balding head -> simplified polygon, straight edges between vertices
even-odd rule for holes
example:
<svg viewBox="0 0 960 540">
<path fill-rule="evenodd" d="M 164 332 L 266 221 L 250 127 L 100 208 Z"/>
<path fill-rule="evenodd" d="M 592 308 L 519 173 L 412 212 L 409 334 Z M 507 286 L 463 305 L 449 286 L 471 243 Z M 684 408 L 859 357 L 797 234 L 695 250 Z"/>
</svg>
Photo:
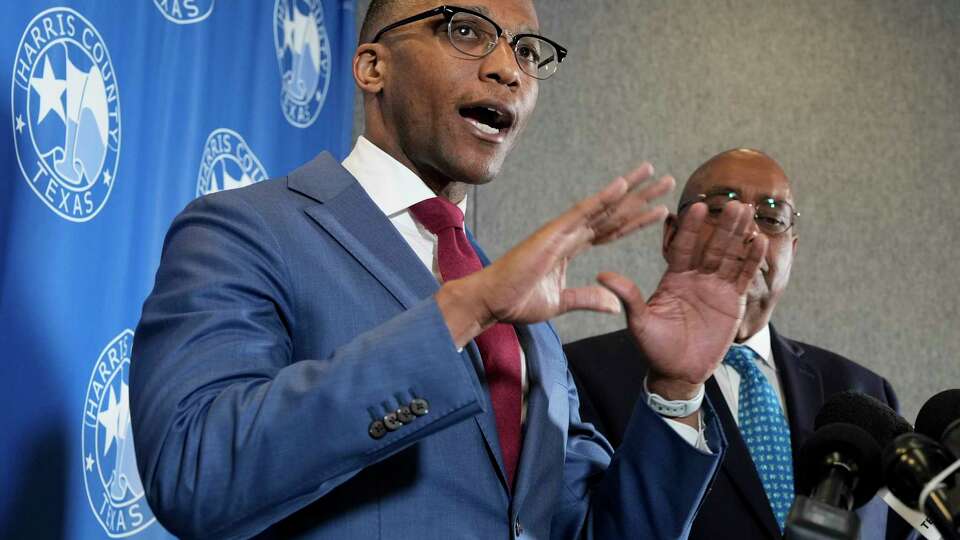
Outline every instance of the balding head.
<svg viewBox="0 0 960 540">
<path fill-rule="evenodd" d="M 784 200 L 792 204 L 794 203 L 792 190 L 785 172 L 775 160 L 760 150 L 745 148 L 738 148 L 722 152 L 711 158 L 696 169 L 687 181 L 680 199 L 681 204 L 694 199 L 697 195 L 710 191 L 710 187 L 730 187 L 737 191 L 736 186 L 745 182 L 766 184 L 770 184 L 777 187 L 778 195 Z"/>
<path fill-rule="evenodd" d="M 709 216 L 717 215 L 727 199 L 734 197 L 757 208 L 757 231 L 768 238 L 768 249 L 755 278 L 747 292 L 747 306 L 745 315 L 737 336 L 738 342 L 747 339 L 767 325 L 774 309 L 787 285 L 798 242 L 793 214 L 796 204 L 790 183 L 784 171 L 772 157 L 757 149 L 739 148 L 723 152 L 711 158 L 695 170 L 685 185 L 680 201 L 680 207 L 684 209 L 704 195 L 711 211 L 700 233 L 703 239 L 709 238 L 713 231 Z M 679 217 L 671 215 L 665 226 L 663 248 L 665 254 L 676 233 Z"/>
</svg>

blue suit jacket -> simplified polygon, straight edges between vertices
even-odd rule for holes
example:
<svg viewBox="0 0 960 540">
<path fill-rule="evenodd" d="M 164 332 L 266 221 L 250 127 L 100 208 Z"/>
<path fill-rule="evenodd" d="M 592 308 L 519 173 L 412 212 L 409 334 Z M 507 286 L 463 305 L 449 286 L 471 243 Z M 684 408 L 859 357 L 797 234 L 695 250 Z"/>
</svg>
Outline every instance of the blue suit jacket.
<svg viewBox="0 0 960 540">
<path fill-rule="evenodd" d="M 258 536 L 349 539 L 384 538 L 556 538 L 674 538 L 684 536 L 721 459 L 695 451 L 642 403 L 637 407 L 618 453 L 579 415 L 578 398 L 557 336 L 549 324 L 517 326 L 530 381 L 523 446 L 514 493 L 507 489 L 481 361 L 473 344 L 458 352 L 432 296 L 439 284 L 357 182 L 326 153 L 289 176 L 195 200 L 173 222 L 167 236 L 153 292 L 146 301 L 136 334 L 131 369 L 131 411 L 139 470 L 150 505 L 161 523 L 175 534 L 188 537 L 225 538 Z M 415 399 L 427 400 L 430 412 L 377 439 L 369 434 L 371 423 Z M 708 408 L 708 437 L 719 451 L 726 447 L 718 421 Z"/>
</svg>

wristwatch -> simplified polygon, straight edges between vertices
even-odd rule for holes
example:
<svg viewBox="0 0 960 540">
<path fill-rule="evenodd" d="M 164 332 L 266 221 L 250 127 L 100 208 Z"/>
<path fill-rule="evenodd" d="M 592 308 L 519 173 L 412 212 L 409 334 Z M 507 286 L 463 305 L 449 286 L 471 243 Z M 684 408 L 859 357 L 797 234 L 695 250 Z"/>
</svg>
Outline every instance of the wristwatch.
<svg viewBox="0 0 960 540">
<path fill-rule="evenodd" d="M 646 395 L 646 403 L 657 413 L 662 416 L 673 418 L 680 418 L 689 416 L 700 410 L 705 393 L 703 384 L 700 389 L 696 395 L 690 400 L 668 400 L 657 394 L 650 392 L 647 383 L 647 379 L 645 375 L 643 382 L 643 388 Z"/>
</svg>

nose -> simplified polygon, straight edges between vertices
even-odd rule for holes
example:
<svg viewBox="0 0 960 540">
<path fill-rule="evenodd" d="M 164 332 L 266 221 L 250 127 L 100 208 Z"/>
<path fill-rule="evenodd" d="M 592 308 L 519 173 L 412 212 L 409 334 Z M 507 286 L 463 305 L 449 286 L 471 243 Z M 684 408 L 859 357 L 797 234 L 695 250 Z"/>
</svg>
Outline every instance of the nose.
<svg viewBox="0 0 960 540">
<path fill-rule="evenodd" d="M 481 66 L 481 78 L 485 80 L 489 80 L 503 84 L 513 89 L 519 86 L 522 75 L 513 50 L 505 36 L 501 36 L 498 40 L 494 50 L 484 57 Z"/>
</svg>

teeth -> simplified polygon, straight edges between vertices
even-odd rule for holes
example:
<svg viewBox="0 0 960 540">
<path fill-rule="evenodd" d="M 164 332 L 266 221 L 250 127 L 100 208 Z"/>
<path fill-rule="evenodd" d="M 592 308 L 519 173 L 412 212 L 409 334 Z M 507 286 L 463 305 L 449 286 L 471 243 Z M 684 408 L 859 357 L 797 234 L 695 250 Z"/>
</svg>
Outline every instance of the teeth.
<svg viewBox="0 0 960 540">
<path fill-rule="evenodd" d="M 500 130 L 496 128 L 482 123 L 474 119 L 469 118 L 465 119 L 482 132 L 488 134 L 495 135 L 500 133 Z"/>
</svg>

